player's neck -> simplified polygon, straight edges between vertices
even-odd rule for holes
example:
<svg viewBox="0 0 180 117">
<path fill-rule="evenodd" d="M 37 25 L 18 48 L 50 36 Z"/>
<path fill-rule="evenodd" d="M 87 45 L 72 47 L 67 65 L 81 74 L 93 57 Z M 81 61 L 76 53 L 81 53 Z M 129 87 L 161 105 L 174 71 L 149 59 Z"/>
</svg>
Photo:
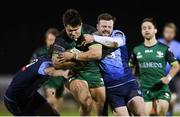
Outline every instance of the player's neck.
<svg viewBox="0 0 180 117">
<path fill-rule="evenodd" d="M 157 42 L 156 38 L 154 37 L 150 39 L 145 39 L 144 44 L 144 45 L 149 47 L 154 46 Z"/>
<path fill-rule="evenodd" d="M 169 41 L 165 39 L 165 43 L 168 45 L 173 41 L 171 40 Z"/>
</svg>

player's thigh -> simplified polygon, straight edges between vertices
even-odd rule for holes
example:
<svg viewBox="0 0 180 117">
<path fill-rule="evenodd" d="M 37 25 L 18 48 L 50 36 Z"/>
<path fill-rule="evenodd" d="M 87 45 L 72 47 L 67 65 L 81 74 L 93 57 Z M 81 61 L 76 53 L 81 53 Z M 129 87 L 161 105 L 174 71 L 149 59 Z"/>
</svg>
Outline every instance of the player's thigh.
<svg viewBox="0 0 180 117">
<path fill-rule="evenodd" d="M 168 110 L 169 106 L 169 102 L 166 100 L 159 99 L 155 101 L 156 105 L 156 110 L 158 115 L 164 116 Z"/>
<path fill-rule="evenodd" d="M 140 96 L 136 96 L 134 97 L 128 102 L 128 106 L 129 110 L 134 114 L 132 115 L 145 115 L 145 106 L 144 99 Z"/>
<path fill-rule="evenodd" d="M 91 95 L 89 89 L 88 83 L 84 80 L 80 80 L 76 79 L 78 80 L 73 80 L 70 84 L 70 90 L 73 95 L 77 100 L 81 101 L 82 100 L 83 101 L 90 97 L 91 97 Z"/>
<path fill-rule="evenodd" d="M 122 107 L 118 107 L 113 110 L 113 114 L 116 116 L 129 116 L 129 114 L 126 106 L 120 106 Z"/>
<path fill-rule="evenodd" d="M 145 115 L 148 116 L 149 116 L 153 108 L 153 104 L 152 101 L 148 101 L 150 102 L 145 102 Z"/>
<path fill-rule="evenodd" d="M 106 96 L 105 87 L 98 87 L 96 88 L 90 88 L 90 92 L 93 98 L 96 102 L 104 103 L 106 99 Z"/>
</svg>

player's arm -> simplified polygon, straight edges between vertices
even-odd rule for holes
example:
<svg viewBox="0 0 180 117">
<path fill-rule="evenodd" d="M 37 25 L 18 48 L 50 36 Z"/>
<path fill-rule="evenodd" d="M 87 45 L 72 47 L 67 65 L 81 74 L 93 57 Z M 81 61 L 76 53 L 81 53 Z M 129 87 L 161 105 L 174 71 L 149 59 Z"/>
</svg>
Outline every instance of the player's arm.
<svg viewBox="0 0 180 117">
<path fill-rule="evenodd" d="M 77 53 L 65 52 L 60 55 L 60 61 L 62 62 L 75 60 L 73 61 L 88 61 L 97 60 L 101 59 L 102 55 L 102 45 L 100 44 L 93 44 L 88 47 L 89 49 L 88 51 L 84 52 Z"/>
<path fill-rule="evenodd" d="M 76 61 L 88 61 L 97 60 L 101 59 L 102 55 L 102 45 L 100 44 L 94 44 L 90 46 L 89 45 L 89 50 L 88 51 L 75 54 L 75 57 L 74 57 Z"/>
<path fill-rule="evenodd" d="M 44 70 L 44 71 L 46 75 L 56 77 L 61 76 L 65 78 L 69 78 L 70 77 L 69 74 L 69 70 L 57 70 L 53 67 L 49 67 Z"/>
<path fill-rule="evenodd" d="M 172 78 L 176 75 L 179 70 L 179 63 L 178 62 L 171 51 L 167 50 L 166 57 L 167 61 L 170 63 L 171 67 L 171 68 L 168 74 L 166 74 L 168 75 L 162 78 L 161 77 L 161 81 L 165 84 L 168 84 Z"/>
<path fill-rule="evenodd" d="M 68 69 L 74 67 L 72 66 L 76 66 L 76 63 L 72 61 L 64 62 L 60 61 L 59 54 L 65 52 L 65 48 L 63 46 L 63 42 L 62 44 L 61 38 L 57 39 L 56 40 L 56 41 L 54 45 L 53 46 L 52 58 L 53 66 L 57 69 Z"/>
<path fill-rule="evenodd" d="M 119 31 L 114 31 L 112 35 L 112 37 L 103 36 L 93 35 L 85 34 L 84 36 L 85 42 L 84 42 L 85 44 L 92 43 L 94 41 L 103 45 L 107 47 L 114 48 L 115 48 L 125 45 L 125 37 L 123 33 Z"/>
</svg>

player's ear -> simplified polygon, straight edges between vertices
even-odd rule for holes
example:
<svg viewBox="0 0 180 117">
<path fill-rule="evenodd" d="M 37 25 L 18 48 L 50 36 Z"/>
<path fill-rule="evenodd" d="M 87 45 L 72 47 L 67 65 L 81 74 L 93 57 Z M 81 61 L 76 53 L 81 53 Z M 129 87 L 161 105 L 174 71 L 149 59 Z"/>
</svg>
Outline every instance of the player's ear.
<svg viewBox="0 0 180 117">
<path fill-rule="evenodd" d="M 155 29 L 155 35 L 157 33 L 157 29 Z"/>
<path fill-rule="evenodd" d="M 96 25 L 96 29 L 98 30 L 99 26 L 98 22 Z"/>
</svg>

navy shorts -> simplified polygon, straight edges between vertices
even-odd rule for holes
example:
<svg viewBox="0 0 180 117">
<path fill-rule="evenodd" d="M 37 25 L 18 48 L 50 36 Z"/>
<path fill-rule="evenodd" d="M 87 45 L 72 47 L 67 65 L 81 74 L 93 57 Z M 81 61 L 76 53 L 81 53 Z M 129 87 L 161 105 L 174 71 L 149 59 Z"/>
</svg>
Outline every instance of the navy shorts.
<svg viewBox="0 0 180 117">
<path fill-rule="evenodd" d="M 107 98 L 110 105 L 113 110 L 118 107 L 127 106 L 128 102 L 134 97 L 137 96 L 141 96 L 142 98 L 142 94 L 140 90 L 139 85 L 137 81 L 132 81 L 130 82 L 129 82 L 125 84 L 118 86 L 118 87 L 106 89 L 107 91 Z"/>
<path fill-rule="evenodd" d="M 10 112 L 15 116 L 34 116 L 41 115 L 45 116 L 46 115 L 58 116 L 60 115 L 51 108 L 51 107 L 43 97 L 37 92 L 36 92 L 29 98 L 18 99 L 20 100 L 18 101 L 14 101 L 9 98 L 5 95 L 4 98 L 4 103 L 9 112 Z M 44 113 L 46 112 L 40 113 L 36 111 L 43 105 L 44 105 L 47 111 L 48 112 Z"/>
</svg>

